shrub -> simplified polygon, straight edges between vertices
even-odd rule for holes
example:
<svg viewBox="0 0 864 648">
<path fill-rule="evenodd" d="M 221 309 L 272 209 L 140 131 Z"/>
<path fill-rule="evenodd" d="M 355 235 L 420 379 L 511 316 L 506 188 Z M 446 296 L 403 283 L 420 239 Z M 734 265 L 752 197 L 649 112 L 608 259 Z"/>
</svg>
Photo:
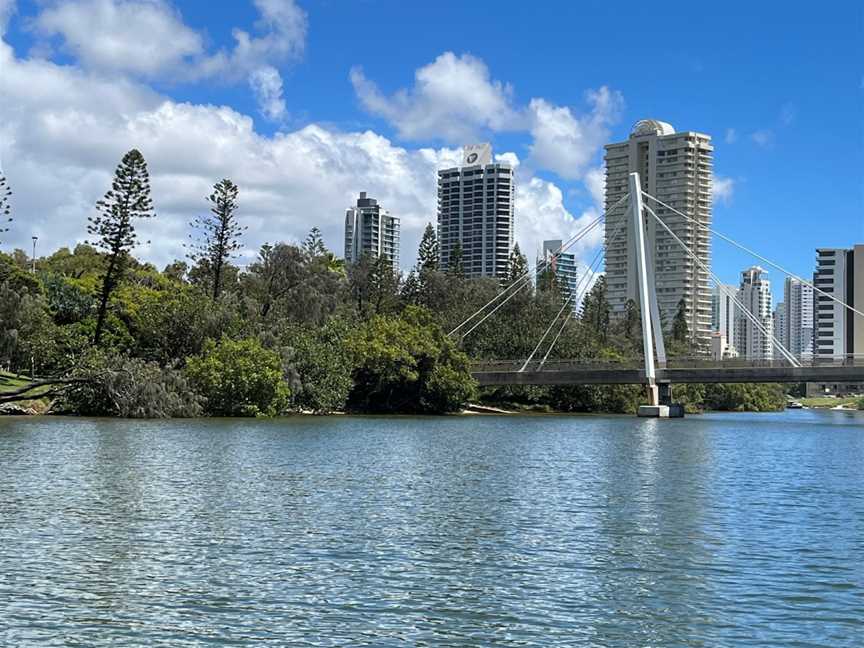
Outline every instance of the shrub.
<svg viewBox="0 0 864 648">
<path fill-rule="evenodd" d="M 281 357 L 277 352 L 264 348 L 257 339 L 252 338 L 236 341 L 224 338 L 219 343 L 207 340 L 201 355 L 188 358 L 185 372 L 194 388 L 205 398 L 205 410 L 209 415 L 224 416 L 273 416 L 284 412 L 289 407 L 291 391 L 284 377 Z"/>
<path fill-rule="evenodd" d="M 352 355 L 355 368 L 353 372 L 354 385 L 347 403 L 352 410 L 368 412 L 443 413 L 457 411 L 475 395 L 476 386 L 470 374 L 468 357 L 456 348 L 454 343 L 434 321 L 428 310 L 411 305 L 399 316 L 377 316 L 365 323 L 347 339 L 347 346 Z"/>
</svg>

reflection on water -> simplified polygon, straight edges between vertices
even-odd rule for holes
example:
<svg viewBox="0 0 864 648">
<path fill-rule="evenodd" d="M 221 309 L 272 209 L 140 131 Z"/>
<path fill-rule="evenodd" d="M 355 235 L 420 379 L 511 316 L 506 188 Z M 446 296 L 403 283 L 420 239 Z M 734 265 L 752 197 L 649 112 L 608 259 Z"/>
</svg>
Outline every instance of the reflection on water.
<svg viewBox="0 0 864 648">
<path fill-rule="evenodd" d="M 264 421 L 137 422 L 70 419 L 0 419 L 0 646 L 248 645 L 591 646 L 861 646 L 864 620 L 864 416 L 846 413 L 800 411 L 774 415 L 714 415 L 671 421 L 586 417 L 311 418 Z"/>
</svg>

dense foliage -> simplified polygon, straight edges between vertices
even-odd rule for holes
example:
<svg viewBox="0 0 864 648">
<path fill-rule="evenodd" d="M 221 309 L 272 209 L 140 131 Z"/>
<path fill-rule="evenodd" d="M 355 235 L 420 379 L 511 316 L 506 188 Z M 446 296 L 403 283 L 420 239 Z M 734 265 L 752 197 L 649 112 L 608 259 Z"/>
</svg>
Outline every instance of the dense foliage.
<svg viewBox="0 0 864 648">
<path fill-rule="evenodd" d="M 217 343 L 211 340 L 206 342 L 201 355 L 187 359 L 186 373 L 194 389 L 204 397 L 206 413 L 218 416 L 272 416 L 285 412 L 289 406 L 291 391 L 285 378 L 281 357 L 277 352 L 264 348 L 257 339 L 249 338 L 235 341 L 225 338 Z"/>
<path fill-rule="evenodd" d="M 354 371 L 354 385 L 349 396 L 350 409 L 369 412 L 393 412 L 434 413 L 458 411 L 474 394 L 474 386 L 469 373 L 469 358 L 460 351 L 426 310 L 416 306 L 408 306 L 400 316 L 377 315 L 357 329 L 348 339 L 347 346 L 353 357 Z"/>
</svg>

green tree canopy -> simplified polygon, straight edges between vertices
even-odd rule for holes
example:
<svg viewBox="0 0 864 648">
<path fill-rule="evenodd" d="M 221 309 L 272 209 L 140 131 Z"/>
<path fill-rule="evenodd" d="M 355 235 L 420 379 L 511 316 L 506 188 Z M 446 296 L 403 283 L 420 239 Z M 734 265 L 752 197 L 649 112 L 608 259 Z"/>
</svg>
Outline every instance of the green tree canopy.
<svg viewBox="0 0 864 648">
<path fill-rule="evenodd" d="M 457 411 L 475 394 L 475 384 L 470 374 L 468 357 L 457 349 L 427 310 L 409 305 L 400 316 L 376 316 L 348 337 L 347 346 L 354 359 L 354 385 L 347 403 L 352 410 L 369 412 L 443 413 Z"/>
<path fill-rule="evenodd" d="M 224 337 L 219 343 L 210 340 L 205 344 L 202 354 L 188 359 L 185 373 L 194 389 L 205 398 L 205 412 L 215 416 L 273 416 L 284 412 L 289 408 L 291 392 L 285 379 L 282 359 L 276 351 L 265 349 L 257 339 L 231 340 Z"/>
</svg>

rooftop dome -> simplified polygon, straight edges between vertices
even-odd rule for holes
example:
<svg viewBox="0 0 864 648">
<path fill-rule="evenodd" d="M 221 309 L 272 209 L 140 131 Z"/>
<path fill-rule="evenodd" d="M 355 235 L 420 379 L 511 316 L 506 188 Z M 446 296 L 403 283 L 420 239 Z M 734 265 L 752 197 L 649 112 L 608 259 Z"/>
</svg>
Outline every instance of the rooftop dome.
<svg viewBox="0 0 864 648">
<path fill-rule="evenodd" d="M 659 135 L 670 135 L 675 133 L 674 128 L 668 123 L 652 119 L 645 119 L 639 121 L 634 125 L 630 136 L 635 137 L 654 134 Z"/>
</svg>

